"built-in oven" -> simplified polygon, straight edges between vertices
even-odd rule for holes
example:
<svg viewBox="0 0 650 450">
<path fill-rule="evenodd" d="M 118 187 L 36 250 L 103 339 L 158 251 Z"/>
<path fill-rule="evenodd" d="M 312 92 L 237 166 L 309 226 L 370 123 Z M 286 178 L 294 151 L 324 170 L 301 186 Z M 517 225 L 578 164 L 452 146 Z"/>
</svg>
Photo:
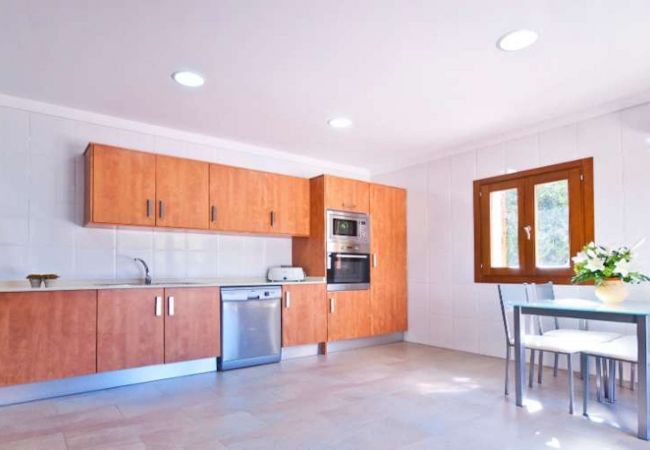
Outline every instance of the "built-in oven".
<svg viewBox="0 0 650 450">
<path fill-rule="evenodd" d="M 367 214 L 327 210 L 327 287 L 329 291 L 344 290 L 353 290 L 368 289 L 370 281 L 370 220 Z"/>
<path fill-rule="evenodd" d="M 328 252 L 327 271 L 327 288 L 329 291 L 369 289 L 370 280 L 370 258 L 369 254 L 353 253 Z"/>
</svg>

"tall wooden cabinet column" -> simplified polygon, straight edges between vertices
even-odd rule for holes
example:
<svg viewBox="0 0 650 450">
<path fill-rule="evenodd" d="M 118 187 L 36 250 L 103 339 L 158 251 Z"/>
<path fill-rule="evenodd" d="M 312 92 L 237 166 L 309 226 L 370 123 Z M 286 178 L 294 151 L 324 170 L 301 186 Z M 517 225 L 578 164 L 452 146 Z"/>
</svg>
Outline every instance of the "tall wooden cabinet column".
<svg viewBox="0 0 650 450">
<path fill-rule="evenodd" d="M 310 179 L 310 236 L 305 238 L 299 237 L 294 238 L 292 248 L 293 264 L 302 266 L 310 276 L 326 276 L 326 214 L 327 209 L 352 211 L 369 213 L 371 226 L 371 271 L 369 291 L 328 292 L 329 311 L 328 316 L 328 341 L 407 331 L 406 216 L 406 193 L 404 189 L 326 175 Z"/>
<path fill-rule="evenodd" d="M 371 333 L 375 335 L 406 331 L 407 327 L 407 258 L 406 249 L 407 243 L 406 236 L 406 190 L 383 185 L 372 184 L 370 188 L 371 242 L 371 294 L 370 298 L 371 314 Z"/>
</svg>

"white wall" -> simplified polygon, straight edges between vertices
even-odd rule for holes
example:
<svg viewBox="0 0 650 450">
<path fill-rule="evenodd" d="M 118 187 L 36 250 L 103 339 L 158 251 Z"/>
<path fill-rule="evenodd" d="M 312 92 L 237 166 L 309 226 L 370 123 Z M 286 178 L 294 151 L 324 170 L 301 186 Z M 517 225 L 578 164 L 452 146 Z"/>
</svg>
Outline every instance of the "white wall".
<svg viewBox="0 0 650 450">
<path fill-rule="evenodd" d="M 514 140 L 435 160 L 372 178 L 379 181 L 408 188 L 408 216 L 409 330 L 405 337 L 409 341 L 497 356 L 504 355 L 503 327 L 500 316 L 496 286 L 491 284 L 473 283 L 473 225 L 472 180 L 590 156 L 594 156 L 595 210 L 595 230 L 597 243 L 633 245 L 638 239 L 648 236 L 649 242 L 642 250 L 638 263 L 649 274 L 650 267 L 650 103 L 636 107 Z M 593 287 L 558 286 L 555 295 L 593 298 Z M 650 284 L 631 288 L 631 298 L 650 299 Z M 593 324 L 595 328 L 631 330 L 610 324 Z"/>
<path fill-rule="evenodd" d="M 269 265 L 291 264 L 291 238 L 220 235 L 204 233 L 83 228 L 84 185 L 83 152 L 88 142 L 93 141 L 131 148 L 302 176 L 314 176 L 325 172 L 367 179 L 367 172 L 300 157 L 294 157 L 275 151 L 120 119 L 8 97 L 0 96 L 0 280 L 24 279 L 27 273 L 55 272 L 68 279 L 111 279 L 134 278 L 143 275 L 131 258 L 140 256 L 150 263 L 154 277 L 264 276 Z"/>
</svg>

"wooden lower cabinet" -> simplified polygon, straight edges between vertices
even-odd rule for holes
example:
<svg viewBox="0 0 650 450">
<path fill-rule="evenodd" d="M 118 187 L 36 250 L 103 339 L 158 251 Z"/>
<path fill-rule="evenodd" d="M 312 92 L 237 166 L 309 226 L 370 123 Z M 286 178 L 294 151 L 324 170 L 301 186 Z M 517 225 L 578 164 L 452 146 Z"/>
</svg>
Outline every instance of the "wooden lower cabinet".
<svg viewBox="0 0 650 450">
<path fill-rule="evenodd" d="M 356 291 L 347 291 L 327 292 L 329 310 L 328 317 L 328 341 L 366 337 L 371 334 L 370 311 L 370 290 L 360 290 Z"/>
<path fill-rule="evenodd" d="M 98 315 L 97 367 L 100 372 L 167 363 L 177 362 L 218 356 L 220 352 L 220 301 L 219 288 L 182 288 L 160 289 L 153 288 L 100 290 L 98 294 Z"/>
<path fill-rule="evenodd" d="M 162 364 L 164 360 L 164 289 L 143 288 L 141 289 L 110 289 L 98 291 L 97 332 L 97 368 L 99 372 L 116 370 L 149 365 Z"/>
<path fill-rule="evenodd" d="M 219 288 L 172 288 L 165 289 L 166 307 L 164 343 L 164 361 L 168 363 L 220 356 L 220 293 Z"/>
<path fill-rule="evenodd" d="M 34 382 L 94 373 L 96 369 L 96 324 L 97 303 L 96 290 L 87 291 L 67 291 L 0 293 L 0 386 Z"/>
<path fill-rule="evenodd" d="M 282 330 L 282 347 L 326 342 L 328 333 L 327 300 L 325 284 L 308 284 L 300 285 L 283 285 Z"/>
</svg>

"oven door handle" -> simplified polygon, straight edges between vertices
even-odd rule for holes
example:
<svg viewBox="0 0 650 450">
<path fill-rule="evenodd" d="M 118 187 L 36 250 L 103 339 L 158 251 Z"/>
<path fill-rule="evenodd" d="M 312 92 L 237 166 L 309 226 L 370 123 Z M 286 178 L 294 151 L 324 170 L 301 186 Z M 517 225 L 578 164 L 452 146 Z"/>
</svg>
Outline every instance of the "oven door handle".
<svg viewBox="0 0 650 450">
<path fill-rule="evenodd" d="M 333 257 L 339 259 L 345 258 L 356 259 L 368 259 L 368 255 L 352 254 L 334 254 Z"/>
</svg>

